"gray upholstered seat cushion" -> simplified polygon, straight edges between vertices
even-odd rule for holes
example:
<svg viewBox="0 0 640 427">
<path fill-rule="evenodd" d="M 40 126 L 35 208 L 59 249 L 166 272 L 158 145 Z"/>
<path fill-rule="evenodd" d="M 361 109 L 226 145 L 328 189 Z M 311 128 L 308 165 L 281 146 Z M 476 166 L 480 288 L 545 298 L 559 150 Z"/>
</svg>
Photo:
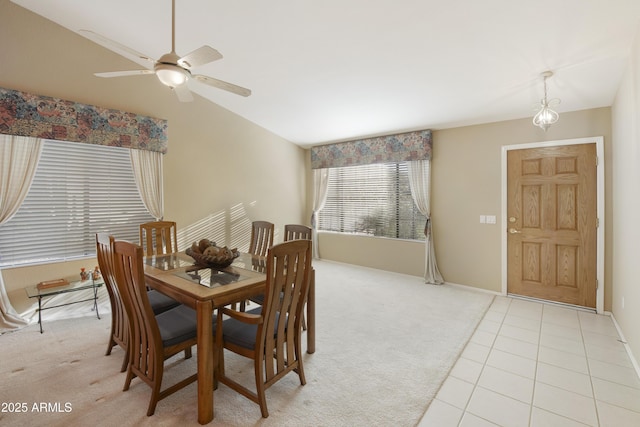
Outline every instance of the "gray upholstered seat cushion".
<svg viewBox="0 0 640 427">
<path fill-rule="evenodd" d="M 248 324 L 232 318 L 223 321 L 223 339 L 227 342 L 249 349 L 255 348 L 255 344 L 258 325 L 252 324 Z M 246 312 L 252 314 L 261 314 L 262 306 Z M 278 324 L 279 312 L 276 316 L 274 327 Z"/>
<path fill-rule="evenodd" d="M 164 347 L 172 346 L 186 340 L 196 337 L 197 329 L 197 319 L 195 310 L 185 305 L 180 305 L 155 316 L 157 321 Z M 215 315 L 212 320 L 215 324 Z"/>
<path fill-rule="evenodd" d="M 177 301 L 155 290 L 151 290 L 147 293 L 149 301 L 155 315 L 157 315 L 180 305 Z"/>
<path fill-rule="evenodd" d="M 258 325 L 244 323 L 231 317 L 223 322 L 223 339 L 227 342 L 249 349 L 253 349 L 255 345 L 257 329 Z M 261 313 L 262 307 L 258 307 L 254 309 L 247 312 L 247 313 L 259 315 Z"/>
</svg>

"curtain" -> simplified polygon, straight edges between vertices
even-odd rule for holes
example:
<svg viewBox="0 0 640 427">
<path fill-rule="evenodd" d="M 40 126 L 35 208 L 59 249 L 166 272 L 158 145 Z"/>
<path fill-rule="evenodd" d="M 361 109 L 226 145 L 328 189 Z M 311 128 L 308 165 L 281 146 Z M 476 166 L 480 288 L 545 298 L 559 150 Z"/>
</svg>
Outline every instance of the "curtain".
<svg viewBox="0 0 640 427">
<path fill-rule="evenodd" d="M 0 225 L 6 222 L 16 213 L 28 192 L 35 173 L 42 149 L 42 143 L 39 138 L 5 135 L 0 135 Z M 16 329 L 27 325 L 28 323 L 18 315 L 9 301 L 0 270 L 0 332 Z"/>
<path fill-rule="evenodd" d="M 136 183 L 142 200 L 150 214 L 158 220 L 163 219 L 164 210 L 163 187 L 163 158 L 161 152 L 130 149 L 131 157 L 132 167 Z"/>
<path fill-rule="evenodd" d="M 414 202 L 420 211 L 427 219 L 424 232 L 425 236 L 425 283 L 438 284 L 445 283 L 438 269 L 436 262 L 431 223 L 430 214 L 430 174 L 431 176 L 430 160 L 420 160 L 418 161 L 407 162 L 409 175 L 410 189 Z"/>
<path fill-rule="evenodd" d="M 319 245 L 317 235 L 317 214 L 324 206 L 327 198 L 328 178 L 328 169 L 313 169 L 313 183 L 314 187 L 313 210 L 311 221 L 312 227 L 312 249 L 314 258 L 320 258 L 319 253 Z"/>
</svg>

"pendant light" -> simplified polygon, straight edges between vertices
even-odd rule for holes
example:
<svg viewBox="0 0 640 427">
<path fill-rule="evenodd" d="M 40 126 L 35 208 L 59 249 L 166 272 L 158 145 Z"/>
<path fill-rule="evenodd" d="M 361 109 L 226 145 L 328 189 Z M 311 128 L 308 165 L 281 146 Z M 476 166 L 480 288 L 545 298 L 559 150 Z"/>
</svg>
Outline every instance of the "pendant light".
<svg viewBox="0 0 640 427">
<path fill-rule="evenodd" d="M 545 71 L 540 75 L 543 79 L 544 91 L 544 97 L 540 103 L 540 109 L 533 118 L 533 124 L 541 128 L 545 131 L 553 124 L 557 122 L 559 118 L 559 114 L 557 112 L 550 108 L 550 104 L 555 102 L 560 103 L 560 100 L 556 98 L 551 100 L 547 100 L 547 87 L 546 82 L 549 77 L 553 76 L 553 72 L 549 71 Z"/>
</svg>

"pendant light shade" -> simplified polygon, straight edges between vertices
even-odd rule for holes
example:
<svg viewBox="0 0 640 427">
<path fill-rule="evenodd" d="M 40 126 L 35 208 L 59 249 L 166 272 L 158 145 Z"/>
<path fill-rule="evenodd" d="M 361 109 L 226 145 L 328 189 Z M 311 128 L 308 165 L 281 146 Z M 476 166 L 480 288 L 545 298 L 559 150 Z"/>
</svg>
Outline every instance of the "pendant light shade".
<svg viewBox="0 0 640 427">
<path fill-rule="evenodd" d="M 557 122 L 559 118 L 559 114 L 557 112 L 550 108 L 550 104 L 555 102 L 560 103 L 560 99 L 547 100 L 547 90 L 546 79 L 554 75 L 551 71 L 547 71 L 542 73 L 544 89 L 544 97 L 540 103 L 540 109 L 534 117 L 533 120 L 533 124 L 541 128 L 545 131 L 553 124 Z"/>
</svg>

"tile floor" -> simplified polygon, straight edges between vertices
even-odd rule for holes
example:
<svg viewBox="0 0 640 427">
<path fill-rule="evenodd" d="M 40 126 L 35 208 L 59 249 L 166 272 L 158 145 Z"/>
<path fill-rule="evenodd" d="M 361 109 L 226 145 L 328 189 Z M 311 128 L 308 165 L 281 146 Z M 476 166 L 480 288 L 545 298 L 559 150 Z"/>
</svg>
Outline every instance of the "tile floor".
<svg viewBox="0 0 640 427">
<path fill-rule="evenodd" d="M 640 427 L 640 380 L 610 317 L 565 307 L 506 297 L 497 296 L 422 419 L 417 427 L 463 427 L 498 426 L 509 427 L 530 426 L 534 427 L 577 426 Z"/>
</svg>

